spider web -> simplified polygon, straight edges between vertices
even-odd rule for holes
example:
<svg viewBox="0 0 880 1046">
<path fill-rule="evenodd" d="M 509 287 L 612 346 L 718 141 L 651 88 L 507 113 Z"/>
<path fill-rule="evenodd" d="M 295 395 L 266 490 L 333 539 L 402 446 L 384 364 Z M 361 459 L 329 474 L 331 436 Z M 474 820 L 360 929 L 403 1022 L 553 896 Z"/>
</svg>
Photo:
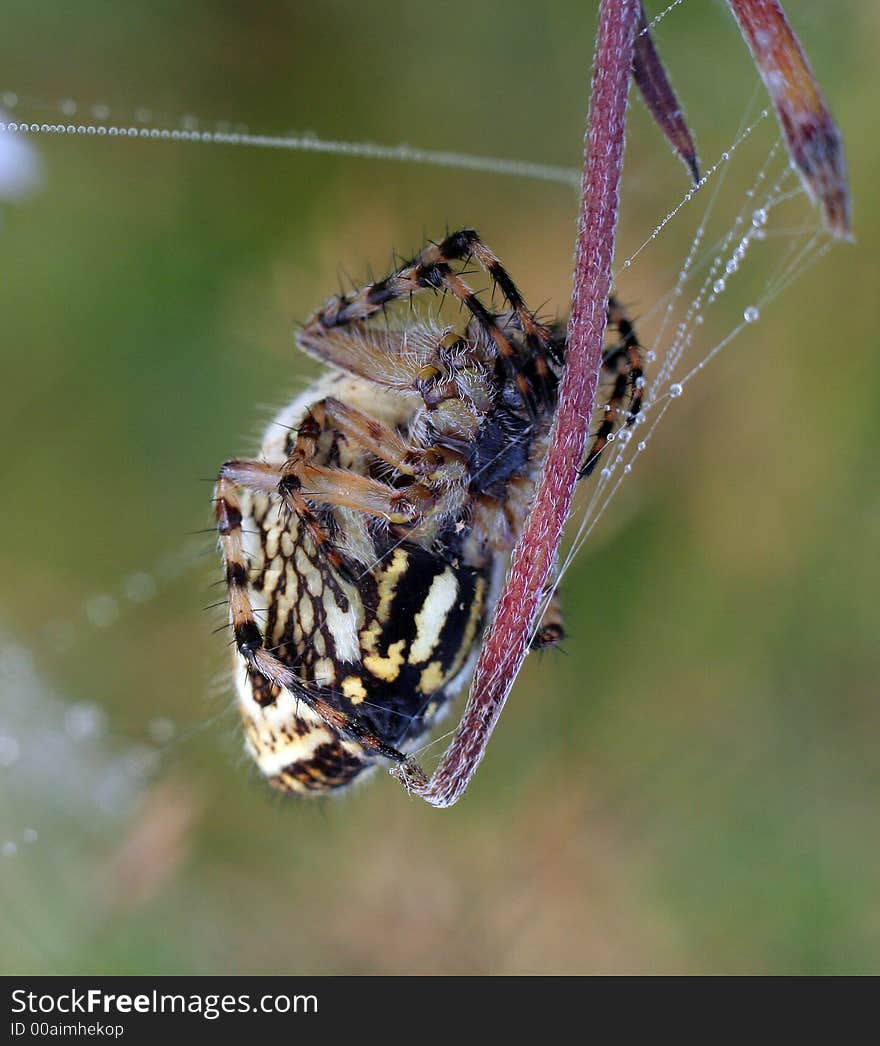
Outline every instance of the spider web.
<svg viewBox="0 0 880 1046">
<path fill-rule="evenodd" d="M 578 493 L 569 524 L 570 539 L 560 563 L 557 580 L 543 603 L 544 610 L 552 595 L 648 448 L 662 420 L 714 359 L 760 321 L 766 310 L 835 245 L 804 191 L 766 109 L 744 128 L 703 178 L 654 228 L 648 238 L 616 267 L 614 278 L 618 295 L 626 298 L 627 281 L 639 261 L 673 219 L 685 220 L 684 208 L 696 208 L 700 216 L 688 251 L 667 292 L 637 319 L 639 339 L 646 348 L 642 409 L 628 428 L 624 416 L 597 466 L 595 480 Z M 763 129 L 771 141 L 757 169 L 745 163 L 746 187 L 721 192 L 733 176 L 740 146 Z M 736 296 L 740 321 L 726 330 L 719 306 Z M 738 286 L 749 267 L 755 270 L 750 288 Z M 713 321 L 717 316 L 722 332 L 712 336 Z M 715 178 L 707 197 L 706 187 Z"/>
<path fill-rule="evenodd" d="M 647 460 L 658 426 L 712 361 L 755 325 L 792 283 L 826 254 L 832 245 L 790 166 L 772 118 L 766 110 L 755 113 L 753 101 L 729 147 L 709 166 L 700 183 L 666 208 L 648 236 L 616 266 L 616 291 L 625 303 L 632 276 L 672 224 L 696 221 L 689 248 L 666 291 L 637 316 L 638 335 L 647 352 L 643 407 L 633 426 L 617 429 L 592 479 L 582 484 L 569 525 L 570 538 L 559 567 L 557 586 L 588 542 L 621 489 Z M 64 787 L 33 793 L 33 758 L 70 766 L 69 778 L 83 781 L 83 795 L 66 796 L 93 825 L 96 819 L 109 829 L 122 823 L 147 785 L 162 755 L 186 741 L 193 731 L 212 728 L 216 719 L 183 731 L 170 719 L 158 718 L 127 736 L 109 732 L 99 701 L 67 704 L 36 673 L 26 647 L 8 634 L 0 636 L 0 764 L 14 784 L 0 834 L 0 860 L 13 858 L 44 837 L 59 813 L 54 797 L 65 792 Z M 14 133 L 18 143 L 44 137 L 137 139 L 157 148 L 173 143 L 205 146 L 270 149 L 340 155 L 363 161 L 389 161 L 478 172 L 578 187 L 579 170 L 513 159 L 371 142 L 325 139 L 313 134 L 271 135 L 223 122 L 205 126 L 193 116 L 171 117 L 142 108 L 113 115 L 107 105 L 84 106 L 71 99 L 45 101 L 8 92 L 0 97 L 8 115 L 0 121 L 0 143 Z M 45 636 L 57 651 L 71 650 L 91 632 L 111 630 L 205 562 L 204 538 L 194 538 L 120 581 L 116 589 L 86 595 L 81 618 L 50 621 Z M 731 328 L 719 306 L 740 294 L 739 321 Z M 26 689 L 32 714 L 22 718 L 18 696 Z M 763 273 L 753 291 L 743 278 L 747 272 Z M 420 752 L 443 743 L 446 734 L 421 747 Z M 674 0 L 652 26 L 683 1 Z"/>
</svg>

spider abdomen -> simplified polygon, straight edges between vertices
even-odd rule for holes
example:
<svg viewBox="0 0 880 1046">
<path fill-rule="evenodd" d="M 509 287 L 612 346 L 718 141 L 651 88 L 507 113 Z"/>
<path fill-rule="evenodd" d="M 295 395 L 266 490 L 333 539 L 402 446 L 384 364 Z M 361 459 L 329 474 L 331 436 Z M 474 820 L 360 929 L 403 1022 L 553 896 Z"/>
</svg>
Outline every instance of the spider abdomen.
<svg viewBox="0 0 880 1046">
<path fill-rule="evenodd" d="M 484 625 L 494 566 L 491 554 L 469 563 L 462 539 L 464 520 L 450 521 L 444 533 L 432 533 L 428 548 L 414 539 L 401 541 L 386 525 L 343 507 L 319 514 L 319 521 L 346 552 L 346 569 L 337 573 L 316 547 L 308 528 L 274 496 L 253 494 L 241 496 L 242 529 L 249 562 L 249 592 L 267 645 L 282 663 L 331 693 L 343 714 L 359 717 L 368 729 L 396 748 L 407 747 L 423 736 L 460 688 Z M 347 784 L 374 763 L 359 746 L 338 736 L 313 710 L 243 664 L 238 669 L 238 692 L 250 752 L 264 774 L 281 790 L 306 793 L 325 792 Z M 330 390 L 357 404 L 366 390 L 351 381 L 322 382 L 280 414 L 268 430 L 262 456 L 269 463 L 285 461 L 291 449 L 285 430 L 295 434 L 313 406 Z M 332 438 L 320 440 L 314 461 L 317 466 L 329 460 L 366 470 L 368 461 L 355 450 Z M 401 407 L 394 398 L 380 406 L 371 392 L 371 409 L 387 418 Z"/>
</svg>

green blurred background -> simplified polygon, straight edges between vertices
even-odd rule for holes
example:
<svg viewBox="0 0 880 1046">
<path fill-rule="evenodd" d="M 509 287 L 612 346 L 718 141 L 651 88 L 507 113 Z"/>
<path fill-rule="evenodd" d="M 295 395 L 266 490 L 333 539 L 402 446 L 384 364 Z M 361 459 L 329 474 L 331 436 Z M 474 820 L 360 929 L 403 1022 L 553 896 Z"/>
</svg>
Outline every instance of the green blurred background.
<svg viewBox="0 0 880 1046">
<path fill-rule="evenodd" d="M 471 172 L 215 145 L 36 138 L 44 184 L 2 215 L 3 504 L 0 615 L 0 952 L 5 973 L 844 973 L 880 971 L 880 774 L 877 747 L 878 524 L 877 196 L 880 9 L 868 0 L 841 5 L 790 0 L 788 6 L 849 142 L 858 242 L 818 262 L 688 389 L 566 576 L 567 650 L 527 665 L 469 795 L 451 812 L 414 802 L 382 775 L 338 800 L 300 804 L 269 794 L 242 756 L 218 611 L 202 613 L 219 572 L 210 527 L 210 480 L 225 457 L 253 452 L 267 415 L 318 369 L 293 352 L 290 330 L 350 273 L 357 279 L 446 228 L 473 223 L 506 262 L 531 302 L 565 311 L 577 200 L 568 187 Z M 22 96 L 12 115 L 57 123 L 62 101 L 110 107 L 107 121 L 180 127 L 182 119 L 437 148 L 573 166 L 579 163 L 595 10 L 583 2 L 409 2 L 64 4 L 4 3 L 0 89 Z M 724 5 L 688 1 L 662 22 L 657 35 L 706 159 L 731 145 L 758 79 Z M 638 103 L 632 106 L 620 251 L 629 255 L 686 190 L 684 175 Z M 676 277 L 695 224 L 675 221 L 620 285 L 636 312 L 652 308 Z M 736 324 L 745 300 L 731 295 L 714 312 L 714 340 Z"/>
</svg>

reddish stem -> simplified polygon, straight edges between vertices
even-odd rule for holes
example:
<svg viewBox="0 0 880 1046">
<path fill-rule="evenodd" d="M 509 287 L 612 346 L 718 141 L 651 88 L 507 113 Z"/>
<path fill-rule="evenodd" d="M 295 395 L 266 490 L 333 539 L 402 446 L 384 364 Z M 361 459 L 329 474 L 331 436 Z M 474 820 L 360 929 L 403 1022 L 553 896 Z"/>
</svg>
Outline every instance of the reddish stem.
<svg viewBox="0 0 880 1046">
<path fill-rule="evenodd" d="M 545 468 L 522 536 L 514 552 L 509 573 L 481 652 L 466 708 L 451 744 L 430 781 L 411 763 L 396 773 L 412 791 L 436 806 L 449 807 L 461 797 L 484 755 L 490 737 L 529 648 L 529 640 L 541 598 L 555 562 L 585 446 L 595 395 L 604 336 L 618 211 L 629 80 L 633 61 L 634 38 L 640 11 L 640 0 L 602 0 L 592 82 L 566 362 Z"/>
</svg>

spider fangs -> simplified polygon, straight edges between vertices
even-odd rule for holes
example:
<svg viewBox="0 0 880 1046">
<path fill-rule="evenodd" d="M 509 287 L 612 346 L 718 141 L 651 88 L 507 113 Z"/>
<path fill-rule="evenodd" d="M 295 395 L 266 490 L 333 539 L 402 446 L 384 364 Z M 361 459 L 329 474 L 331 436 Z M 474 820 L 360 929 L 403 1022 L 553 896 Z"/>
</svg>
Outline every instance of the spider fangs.
<svg viewBox="0 0 880 1046">
<path fill-rule="evenodd" d="M 517 539 L 547 447 L 565 349 L 564 326 L 543 324 L 529 311 L 511 278 L 473 230 L 462 230 L 429 245 L 406 266 L 354 293 L 333 298 L 307 322 L 297 338 L 301 349 L 327 363 L 331 371 L 282 410 L 267 431 L 259 460 L 230 460 L 220 468 L 215 503 L 235 646 L 235 676 L 248 750 L 271 785 L 287 793 L 318 794 L 342 787 L 382 759 L 399 763 L 461 689 L 472 668 L 486 623 L 496 600 L 509 552 Z M 631 324 L 612 297 L 608 321 L 618 340 L 607 346 L 602 363 L 611 387 L 582 475 L 589 474 L 619 419 L 631 424 L 640 407 L 642 368 L 638 342 Z M 461 334 L 414 315 L 411 299 L 427 290 L 458 299 L 470 318 Z M 460 272 L 472 258 L 486 272 L 504 301 L 504 311 L 494 313 L 464 281 Z M 532 645 L 551 646 L 563 636 L 558 604 L 552 600 Z"/>
</svg>

